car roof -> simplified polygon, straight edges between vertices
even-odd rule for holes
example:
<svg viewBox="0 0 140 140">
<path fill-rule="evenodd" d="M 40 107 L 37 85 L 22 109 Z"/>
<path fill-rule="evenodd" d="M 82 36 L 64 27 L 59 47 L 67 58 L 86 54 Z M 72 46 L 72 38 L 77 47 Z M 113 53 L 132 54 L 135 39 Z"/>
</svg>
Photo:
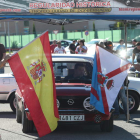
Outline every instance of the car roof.
<svg viewBox="0 0 140 140">
<path fill-rule="evenodd" d="M 78 62 L 82 62 L 93 61 L 93 59 L 94 57 L 89 55 L 85 55 L 75 54 L 52 54 L 52 60 L 55 61 L 70 61 L 75 62 L 73 61 Z"/>
<path fill-rule="evenodd" d="M 93 39 L 90 41 L 102 41 L 107 39 Z"/>
<path fill-rule="evenodd" d="M 55 40 L 58 41 L 63 41 L 72 42 L 74 41 L 68 40 Z M 49 42 L 53 42 L 53 40 L 52 40 Z"/>
</svg>

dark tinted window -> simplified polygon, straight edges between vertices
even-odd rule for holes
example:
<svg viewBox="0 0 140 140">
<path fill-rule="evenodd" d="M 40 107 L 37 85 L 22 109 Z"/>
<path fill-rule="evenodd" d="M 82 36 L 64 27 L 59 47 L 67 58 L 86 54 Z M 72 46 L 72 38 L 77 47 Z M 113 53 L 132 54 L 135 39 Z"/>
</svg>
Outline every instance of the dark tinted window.
<svg viewBox="0 0 140 140">
<path fill-rule="evenodd" d="M 92 75 L 92 65 L 88 62 L 81 63 L 77 62 L 53 62 L 53 67 L 55 78 L 55 82 L 58 83 L 86 83 L 90 84 L 91 83 Z"/>
</svg>

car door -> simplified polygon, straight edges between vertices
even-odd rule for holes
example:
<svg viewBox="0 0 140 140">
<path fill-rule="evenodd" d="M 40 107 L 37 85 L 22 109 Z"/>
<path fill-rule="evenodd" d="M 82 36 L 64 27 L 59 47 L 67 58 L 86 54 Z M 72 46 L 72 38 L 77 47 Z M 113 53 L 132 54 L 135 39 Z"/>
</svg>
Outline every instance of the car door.
<svg viewBox="0 0 140 140">
<path fill-rule="evenodd" d="M 6 100 L 8 95 L 12 90 L 17 89 L 17 84 L 15 79 L 13 75 L 12 77 L 12 74 L 2 74 L 2 76 L 0 78 L 0 100 Z"/>
</svg>

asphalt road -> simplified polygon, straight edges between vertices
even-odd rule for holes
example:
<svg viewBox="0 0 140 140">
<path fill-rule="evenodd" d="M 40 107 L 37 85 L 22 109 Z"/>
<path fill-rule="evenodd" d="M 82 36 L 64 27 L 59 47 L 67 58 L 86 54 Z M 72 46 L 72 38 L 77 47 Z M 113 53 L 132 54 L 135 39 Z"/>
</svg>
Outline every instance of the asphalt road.
<svg viewBox="0 0 140 140">
<path fill-rule="evenodd" d="M 131 115 L 132 120 L 128 123 L 126 123 L 125 116 L 124 114 L 121 114 L 119 120 L 115 120 L 114 123 L 114 130 L 110 133 L 102 133 L 98 125 L 72 125 L 58 125 L 58 128 L 53 132 L 41 138 L 39 138 L 37 133 L 35 130 L 34 133 L 26 134 L 22 133 L 21 126 L 21 124 L 18 124 L 16 121 L 15 114 L 13 114 L 11 109 L 10 108 L 9 104 L 0 104 L 0 132 L 1 138 L 0 140 L 30 140 L 34 139 L 39 140 L 94 140 L 92 139 L 97 140 L 95 139 L 102 140 L 135 140 L 140 139 L 140 107 L 139 109 L 136 113 Z M 5 71 L 5 73 L 7 73 L 11 72 L 11 70 L 8 65 L 9 64 L 6 64 Z"/>
<path fill-rule="evenodd" d="M 16 121 L 15 114 L 13 114 L 9 106 L 9 104 L 0 104 L 0 133 L 2 140 L 30 140 L 34 139 L 39 140 L 94 140 L 92 139 L 97 140 L 95 139 L 102 140 L 135 140 L 140 139 L 140 114 L 140 108 L 136 113 L 131 115 L 132 120 L 127 123 L 126 124 L 125 117 L 122 113 L 120 116 L 119 120 L 115 120 L 114 123 L 114 130 L 110 133 L 105 133 L 101 132 L 99 126 L 97 125 L 86 125 L 88 124 L 80 125 L 59 125 L 57 129 L 53 132 L 41 138 L 39 138 L 37 133 L 35 130 L 34 133 L 26 134 L 22 133 L 21 128 L 21 124 L 18 124 Z"/>
</svg>

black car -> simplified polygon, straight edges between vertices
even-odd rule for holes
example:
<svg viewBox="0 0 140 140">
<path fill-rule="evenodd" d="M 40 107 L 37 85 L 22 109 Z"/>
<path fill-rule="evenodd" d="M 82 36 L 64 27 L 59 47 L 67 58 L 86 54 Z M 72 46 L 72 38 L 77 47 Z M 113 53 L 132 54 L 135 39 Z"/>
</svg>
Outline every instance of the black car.
<svg viewBox="0 0 140 140">
<path fill-rule="evenodd" d="M 125 5 L 130 6 L 134 3 L 140 3 L 140 0 L 123 0 L 125 3 Z"/>
</svg>

